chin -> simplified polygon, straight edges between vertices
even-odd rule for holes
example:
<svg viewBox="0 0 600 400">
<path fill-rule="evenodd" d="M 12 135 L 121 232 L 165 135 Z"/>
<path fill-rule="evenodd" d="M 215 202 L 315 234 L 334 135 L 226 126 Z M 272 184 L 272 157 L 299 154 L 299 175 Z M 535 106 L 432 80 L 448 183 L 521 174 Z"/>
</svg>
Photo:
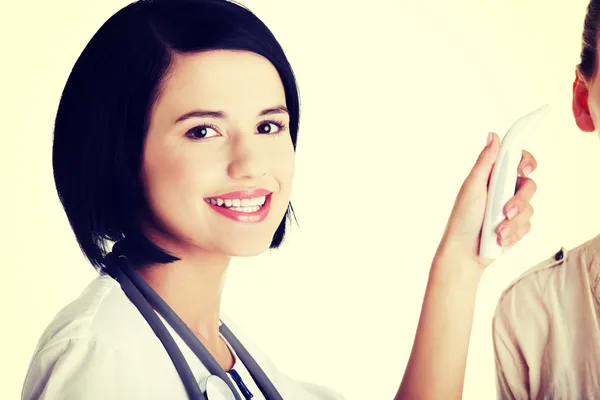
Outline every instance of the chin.
<svg viewBox="0 0 600 400">
<path fill-rule="evenodd" d="M 233 257 L 250 257 L 259 255 L 263 253 L 268 250 L 272 241 L 272 237 L 270 237 L 263 240 L 259 239 L 247 240 L 243 242 L 229 243 L 225 246 L 223 246 L 223 252 Z"/>
</svg>

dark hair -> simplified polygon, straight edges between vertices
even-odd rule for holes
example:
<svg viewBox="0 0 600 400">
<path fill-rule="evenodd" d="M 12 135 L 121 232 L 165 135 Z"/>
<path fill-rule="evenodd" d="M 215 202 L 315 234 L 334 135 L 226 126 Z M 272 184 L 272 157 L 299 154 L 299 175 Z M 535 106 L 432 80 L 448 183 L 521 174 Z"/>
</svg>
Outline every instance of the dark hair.
<svg viewBox="0 0 600 400">
<path fill-rule="evenodd" d="M 584 23 L 584 29 L 582 39 L 582 47 L 580 65 L 580 69 L 581 73 L 586 80 L 591 80 L 594 75 L 596 68 L 597 48 L 598 30 L 598 26 L 600 23 L 600 0 L 591 0 L 588 5 Z"/>
<path fill-rule="evenodd" d="M 128 258 L 137 266 L 153 263 L 168 263 L 178 259 L 150 241 L 144 234 L 139 220 L 140 212 L 149 213 L 140 177 L 143 144 L 148 126 L 149 114 L 174 54 L 218 49 L 245 50 L 264 56 L 277 69 L 283 85 L 290 118 L 289 129 L 295 151 L 299 124 L 299 97 L 294 74 L 282 48 L 266 25 L 250 11 L 242 6 L 227 0 L 140 0 L 126 6 L 108 19 L 88 43 L 73 67 L 61 97 L 55 124 L 52 161 L 57 192 L 80 247 L 93 266 L 101 271 L 105 268 L 108 241 L 125 241 L 129 250 Z M 290 203 L 286 213 L 275 233 L 269 248 L 277 248 L 284 239 L 287 219 L 294 214 Z"/>
</svg>

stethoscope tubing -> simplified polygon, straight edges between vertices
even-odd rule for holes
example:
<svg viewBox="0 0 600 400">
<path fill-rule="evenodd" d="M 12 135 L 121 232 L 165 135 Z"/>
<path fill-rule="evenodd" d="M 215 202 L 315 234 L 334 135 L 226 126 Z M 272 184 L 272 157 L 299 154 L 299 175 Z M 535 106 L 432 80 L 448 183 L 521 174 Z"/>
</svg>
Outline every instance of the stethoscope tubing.
<svg viewBox="0 0 600 400">
<path fill-rule="evenodd" d="M 115 279 L 121 284 L 122 289 L 146 320 L 164 346 L 180 376 L 190 399 L 197 400 L 207 400 L 203 394 L 181 351 L 154 310 L 160 314 L 178 334 L 200 360 L 210 373 L 218 377 L 226 383 L 236 400 L 241 400 L 240 396 L 223 369 L 220 365 L 179 317 L 136 271 L 129 266 L 127 258 L 122 254 L 116 257 Z M 219 329 L 247 369 L 259 389 L 268 400 L 283 400 L 278 391 L 262 369 L 246 349 L 225 324 L 221 324 Z"/>
<path fill-rule="evenodd" d="M 147 301 L 144 297 L 131 281 L 127 275 L 121 268 L 117 268 L 116 277 L 126 295 L 132 302 L 146 320 L 151 328 L 162 343 L 173 363 L 181 379 L 190 400 L 208 400 L 202 393 L 198 384 L 187 362 L 181 362 L 184 358 L 183 354 L 162 322 L 151 307 L 148 306 Z"/>
</svg>

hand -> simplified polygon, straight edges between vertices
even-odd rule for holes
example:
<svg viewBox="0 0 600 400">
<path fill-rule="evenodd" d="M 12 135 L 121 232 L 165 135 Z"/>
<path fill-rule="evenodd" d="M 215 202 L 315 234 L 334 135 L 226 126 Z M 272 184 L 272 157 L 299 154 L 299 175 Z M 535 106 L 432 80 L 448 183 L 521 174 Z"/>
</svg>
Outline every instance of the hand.
<svg viewBox="0 0 600 400">
<path fill-rule="evenodd" d="M 490 133 L 488 137 L 488 143 L 479 156 L 474 166 L 464 182 L 458 194 L 443 237 L 436 255 L 436 262 L 441 260 L 453 265 L 470 265 L 478 267 L 482 270 L 495 260 L 485 259 L 479 256 L 479 243 L 486 205 L 487 193 L 489 179 L 500 148 L 500 138 L 494 133 Z M 508 248 L 523 238 L 530 231 L 530 220 L 533 214 L 533 209 L 530 202 L 537 189 L 535 182 L 527 177 L 538 166 L 535 159 L 528 151 L 524 151 L 518 170 L 519 175 L 516 195 L 508 201 L 504 208 L 504 214 L 507 218 L 497 227 L 498 243 Z"/>
</svg>

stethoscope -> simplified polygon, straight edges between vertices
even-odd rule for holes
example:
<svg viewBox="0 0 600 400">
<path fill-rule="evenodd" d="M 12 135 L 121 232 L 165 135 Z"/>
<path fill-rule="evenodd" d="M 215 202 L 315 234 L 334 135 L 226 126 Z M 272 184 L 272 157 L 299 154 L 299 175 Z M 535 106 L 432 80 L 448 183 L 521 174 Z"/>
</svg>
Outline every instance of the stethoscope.
<svg viewBox="0 0 600 400">
<path fill-rule="evenodd" d="M 126 255 L 110 253 L 106 261 L 113 264 L 109 268 L 109 273 L 120 285 L 124 292 L 146 320 L 164 346 L 176 369 L 183 383 L 189 398 L 195 400 L 242 400 L 223 369 L 188 327 L 168 305 L 130 265 Z M 284 400 L 264 372 L 249 353 L 223 322 L 219 328 L 221 334 L 228 342 L 247 369 L 259 389 L 267 400 Z M 154 310 L 160 314 L 189 347 L 211 374 L 201 382 L 197 382 L 183 354 Z M 252 396 L 241 389 L 247 400 Z"/>
</svg>

